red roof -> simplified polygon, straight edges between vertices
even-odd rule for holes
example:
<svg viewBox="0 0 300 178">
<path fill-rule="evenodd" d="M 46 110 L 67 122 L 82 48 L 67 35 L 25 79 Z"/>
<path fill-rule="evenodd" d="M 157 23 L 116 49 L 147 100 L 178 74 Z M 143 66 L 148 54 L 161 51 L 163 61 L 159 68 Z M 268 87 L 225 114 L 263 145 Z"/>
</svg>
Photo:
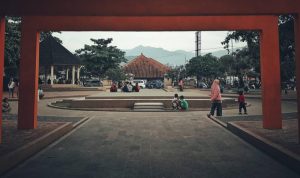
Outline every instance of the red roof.
<svg viewBox="0 0 300 178">
<path fill-rule="evenodd" d="M 130 73 L 134 74 L 134 77 L 137 78 L 163 78 L 165 73 L 170 70 L 170 68 L 154 59 L 150 58 L 147 57 L 142 54 L 141 55 L 137 57 L 124 66 L 124 69 L 126 73 Z"/>
</svg>

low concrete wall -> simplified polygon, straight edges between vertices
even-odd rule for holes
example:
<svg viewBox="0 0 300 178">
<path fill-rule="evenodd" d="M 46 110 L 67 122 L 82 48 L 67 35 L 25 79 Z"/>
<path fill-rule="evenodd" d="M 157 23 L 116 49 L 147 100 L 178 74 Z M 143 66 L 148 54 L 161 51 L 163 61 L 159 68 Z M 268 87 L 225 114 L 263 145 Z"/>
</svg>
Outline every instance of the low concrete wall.
<svg viewBox="0 0 300 178">
<path fill-rule="evenodd" d="M 86 96 L 85 99 L 115 99 L 113 100 L 118 99 L 125 99 L 129 100 L 134 99 L 163 99 L 171 101 L 172 100 L 174 96 Z M 185 96 L 185 99 L 189 100 L 190 99 L 202 99 L 209 100 L 209 97 L 205 96 Z M 222 98 L 225 99 L 230 99 L 228 98 Z"/>
<path fill-rule="evenodd" d="M 84 100 L 67 100 L 62 102 L 69 103 L 69 107 L 72 108 L 131 108 L 133 107 L 135 102 L 159 102 L 163 103 L 165 108 L 171 108 L 171 100 L 169 99 L 88 99 Z M 187 99 L 190 108 L 208 108 L 212 105 L 209 99 Z M 224 108 L 236 105 L 236 102 L 232 99 L 224 99 L 222 105 Z"/>
</svg>

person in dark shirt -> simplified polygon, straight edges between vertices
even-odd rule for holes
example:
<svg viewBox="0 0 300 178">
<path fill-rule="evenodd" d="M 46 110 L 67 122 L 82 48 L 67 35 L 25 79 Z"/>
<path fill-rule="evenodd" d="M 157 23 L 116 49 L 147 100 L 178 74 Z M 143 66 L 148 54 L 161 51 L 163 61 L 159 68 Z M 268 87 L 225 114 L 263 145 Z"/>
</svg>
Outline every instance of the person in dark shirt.
<svg viewBox="0 0 300 178">
<path fill-rule="evenodd" d="M 245 97 L 242 90 L 241 92 L 240 90 L 238 99 L 239 107 L 239 114 L 242 114 L 242 107 L 244 111 L 244 114 L 247 114 L 247 110 L 246 106 Z"/>
<path fill-rule="evenodd" d="M 6 96 L 2 101 L 2 112 L 9 112 L 11 109 L 10 105 L 8 101 L 8 99 Z"/>
</svg>

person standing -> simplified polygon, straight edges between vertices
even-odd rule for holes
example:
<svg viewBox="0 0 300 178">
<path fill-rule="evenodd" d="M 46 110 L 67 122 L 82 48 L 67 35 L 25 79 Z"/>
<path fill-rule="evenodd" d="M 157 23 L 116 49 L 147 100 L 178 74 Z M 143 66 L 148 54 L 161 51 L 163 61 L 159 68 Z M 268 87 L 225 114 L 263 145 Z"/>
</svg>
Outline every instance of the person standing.
<svg viewBox="0 0 300 178">
<path fill-rule="evenodd" d="M 222 102 L 220 86 L 220 81 L 217 79 L 216 78 L 213 82 L 213 84 L 211 86 L 211 110 L 209 114 L 207 114 L 208 117 L 213 116 L 216 109 L 217 111 L 217 116 L 222 116 Z"/>
<path fill-rule="evenodd" d="M 179 86 L 179 90 L 182 91 L 183 91 L 183 81 L 184 80 L 180 79 L 178 84 Z"/>
<path fill-rule="evenodd" d="M 14 78 L 11 78 L 9 84 L 8 83 L 9 94 L 9 98 L 12 97 L 13 98 L 14 97 L 14 93 L 15 83 L 13 79 Z"/>
<path fill-rule="evenodd" d="M 245 97 L 242 90 L 241 92 L 240 90 L 238 99 L 239 107 L 239 114 L 243 114 L 241 112 L 243 107 L 244 113 L 245 114 L 247 114 L 247 110 L 246 106 Z"/>
</svg>

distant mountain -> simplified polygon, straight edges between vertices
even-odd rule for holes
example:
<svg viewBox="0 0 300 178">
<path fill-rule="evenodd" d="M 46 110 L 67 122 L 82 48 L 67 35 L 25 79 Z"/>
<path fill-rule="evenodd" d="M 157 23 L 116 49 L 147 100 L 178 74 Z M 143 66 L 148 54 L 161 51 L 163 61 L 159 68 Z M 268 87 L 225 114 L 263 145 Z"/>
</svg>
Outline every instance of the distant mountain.
<svg viewBox="0 0 300 178">
<path fill-rule="evenodd" d="M 140 45 L 132 49 L 127 50 L 123 50 L 127 53 L 125 55 L 128 60 L 129 61 L 140 55 L 141 55 L 141 53 L 147 57 L 149 57 L 159 61 L 159 62 L 173 66 L 178 65 L 182 65 L 186 63 L 186 61 L 187 61 L 195 56 L 194 52 L 190 52 L 182 50 L 170 51 L 166 50 L 162 48 L 158 48 Z M 220 50 L 211 52 L 207 52 L 203 54 L 211 53 L 218 58 L 229 53 L 224 48 L 224 50 Z"/>
<path fill-rule="evenodd" d="M 185 60 L 187 60 L 195 56 L 194 53 L 181 50 L 171 51 L 166 50 L 162 48 L 149 47 L 143 46 L 138 46 L 132 49 L 126 50 L 125 49 L 126 54 L 126 58 L 129 60 L 133 59 L 137 56 L 138 56 L 142 53 L 147 57 L 149 57 L 155 59 L 164 64 L 175 65 L 180 65 L 185 64 Z"/>
</svg>

